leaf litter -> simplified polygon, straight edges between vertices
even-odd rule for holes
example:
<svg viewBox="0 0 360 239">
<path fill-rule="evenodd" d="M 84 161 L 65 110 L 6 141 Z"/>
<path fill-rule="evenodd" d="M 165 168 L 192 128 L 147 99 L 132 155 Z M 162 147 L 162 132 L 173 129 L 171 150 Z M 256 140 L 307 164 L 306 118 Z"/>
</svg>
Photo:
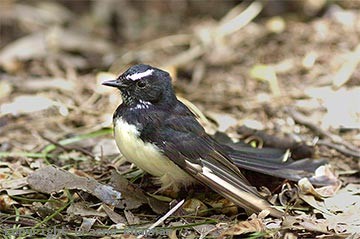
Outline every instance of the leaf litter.
<svg viewBox="0 0 360 239">
<path fill-rule="evenodd" d="M 271 3 L 256 2 L 234 6 L 229 2 L 217 3 L 217 9 L 208 9 L 216 18 L 202 13 L 204 6 L 175 4 L 176 12 L 168 11 L 181 20 L 188 10 L 204 17 L 185 21 L 157 19 L 151 12 L 160 12 L 171 5 L 162 1 L 157 4 L 143 3 L 149 11 L 139 12 L 136 3 L 108 1 L 83 2 L 78 4 L 41 1 L 36 4 L 9 2 L 6 8 L 1 8 L 1 26 L 14 30 L 2 34 L 0 57 L 0 183 L 1 231 L 12 226 L 36 228 L 58 225 L 68 226 L 70 236 L 79 228 L 85 232 L 98 227 L 116 228 L 120 234 L 130 225 L 148 229 L 153 226 L 172 229 L 171 238 L 194 237 L 225 238 L 239 235 L 251 238 L 341 237 L 356 238 L 360 234 L 359 149 L 359 115 L 357 87 L 359 80 L 359 5 L 351 6 L 349 2 L 333 2 L 328 5 L 313 5 L 307 2 L 280 3 L 284 10 L 292 4 L 300 6 L 295 19 L 283 14 L 270 14 L 278 8 Z M 100 86 L 102 81 L 112 78 L 133 63 L 150 63 L 168 70 L 174 78 L 175 87 L 185 103 L 198 115 L 208 133 L 223 131 L 233 139 L 246 141 L 255 146 L 267 145 L 270 135 L 315 149 L 309 151 L 311 157 L 327 158 L 332 166 L 319 168 L 313 178 L 303 179 L 296 183 L 282 182 L 274 190 L 264 180 L 264 192 L 291 214 L 281 219 L 270 218 L 265 211 L 249 217 L 229 202 L 202 188 L 198 194 L 187 193 L 188 199 L 177 212 L 170 211 L 177 204 L 167 197 L 155 194 L 157 189 L 148 177 L 128 163 L 119 155 L 111 134 L 111 114 L 121 101 L 119 95 L 108 89 Z M 242 124 L 255 130 L 256 137 L 243 134 L 239 129 Z M 155 24 L 140 25 L 140 16 Z M 320 181 L 328 184 L 318 187 L 311 183 Z M 72 7 L 85 10 L 76 14 Z M 155 218 L 166 214 L 162 222 Z M 161 13 L 163 19 L 169 19 L 167 14 Z M 285 106 L 294 107 L 289 111 Z"/>
</svg>

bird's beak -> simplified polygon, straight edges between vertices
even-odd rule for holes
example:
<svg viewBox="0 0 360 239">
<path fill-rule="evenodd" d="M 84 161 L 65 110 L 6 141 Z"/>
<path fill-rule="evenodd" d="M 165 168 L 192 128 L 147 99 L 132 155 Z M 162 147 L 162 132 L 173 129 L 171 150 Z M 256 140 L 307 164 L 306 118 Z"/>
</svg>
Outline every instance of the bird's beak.
<svg viewBox="0 0 360 239">
<path fill-rule="evenodd" d="M 125 88 L 129 85 L 123 83 L 120 79 L 114 79 L 116 80 L 111 80 L 103 82 L 102 85 L 113 87 L 120 88 Z"/>
</svg>

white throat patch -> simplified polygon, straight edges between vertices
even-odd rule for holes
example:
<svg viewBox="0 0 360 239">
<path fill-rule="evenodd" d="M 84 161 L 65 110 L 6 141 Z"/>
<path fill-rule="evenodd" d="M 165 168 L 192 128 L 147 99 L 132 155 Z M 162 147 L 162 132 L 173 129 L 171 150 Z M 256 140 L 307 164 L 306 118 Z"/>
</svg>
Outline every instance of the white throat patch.
<svg viewBox="0 0 360 239">
<path fill-rule="evenodd" d="M 126 79 L 129 79 L 135 81 L 147 76 L 152 75 L 152 74 L 154 70 L 152 69 L 148 69 L 150 70 L 146 70 L 145 72 L 136 73 L 131 75 L 126 76 Z"/>
<path fill-rule="evenodd" d="M 152 104 L 151 103 L 147 101 L 139 100 L 139 103 L 134 107 L 129 109 L 131 110 L 144 109 L 148 109 L 150 105 L 151 106 Z"/>
</svg>

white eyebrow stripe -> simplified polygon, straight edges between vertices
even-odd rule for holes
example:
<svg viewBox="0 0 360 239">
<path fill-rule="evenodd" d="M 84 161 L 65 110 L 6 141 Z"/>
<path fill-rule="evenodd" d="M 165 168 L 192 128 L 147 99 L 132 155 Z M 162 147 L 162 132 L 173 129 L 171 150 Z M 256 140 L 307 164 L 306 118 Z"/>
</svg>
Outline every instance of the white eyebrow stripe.
<svg viewBox="0 0 360 239">
<path fill-rule="evenodd" d="M 148 69 L 150 70 L 146 70 L 145 72 L 136 73 L 131 75 L 126 76 L 126 79 L 129 79 L 134 81 L 150 75 L 152 75 L 152 74 L 154 70 L 152 69 Z"/>
</svg>

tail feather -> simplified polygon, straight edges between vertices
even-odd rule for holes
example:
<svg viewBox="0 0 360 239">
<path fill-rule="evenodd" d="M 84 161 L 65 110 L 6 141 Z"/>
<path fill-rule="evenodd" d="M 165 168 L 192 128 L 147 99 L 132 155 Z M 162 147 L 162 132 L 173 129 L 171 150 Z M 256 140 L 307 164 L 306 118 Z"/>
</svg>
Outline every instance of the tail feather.
<svg viewBox="0 0 360 239">
<path fill-rule="evenodd" d="M 229 199 L 246 210 L 248 213 L 259 212 L 263 210 L 268 210 L 272 216 L 277 217 L 282 217 L 284 214 L 284 212 L 272 206 L 270 203 L 260 196 L 256 189 L 249 185 L 230 171 L 218 166 L 211 163 L 205 160 L 202 160 L 203 167 L 200 172 L 192 175 L 198 179 L 202 182 L 221 195 Z"/>
<path fill-rule="evenodd" d="M 245 169 L 281 178 L 297 181 L 302 178 L 307 177 L 316 185 L 323 185 L 328 183 L 312 180 L 311 178 L 318 167 L 327 163 L 327 161 L 323 159 L 312 159 L 308 158 L 294 161 L 289 155 L 289 150 L 270 148 L 253 148 L 242 142 L 234 143 L 226 134 L 218 133 L 213 137 L 219 142 L 221 142 L 225 150 L 234 162 L 239 168 Z"/>
<path fill-rule="evenodd" d="M 315 170 L 320 166 L 326 164 L 326 160 L 304 159 L 295 161 L 289 157 L 287 151 L 276 150 L 272 149 L 256 149 L 248 147 L 244 147 L 242 148 L 237 148 L 237 150 L 232 149 L 228 150 L 229 155 L 236 165 L 240 168 L 246 169 L 277 177 L 288 179 L 293 181 L 297 181 L 302 178 L 306 177 L 311 178 L 314 174 Z M 321 184 L 323 183 L 317 182 L 315 184 Z"/>
</svg>

